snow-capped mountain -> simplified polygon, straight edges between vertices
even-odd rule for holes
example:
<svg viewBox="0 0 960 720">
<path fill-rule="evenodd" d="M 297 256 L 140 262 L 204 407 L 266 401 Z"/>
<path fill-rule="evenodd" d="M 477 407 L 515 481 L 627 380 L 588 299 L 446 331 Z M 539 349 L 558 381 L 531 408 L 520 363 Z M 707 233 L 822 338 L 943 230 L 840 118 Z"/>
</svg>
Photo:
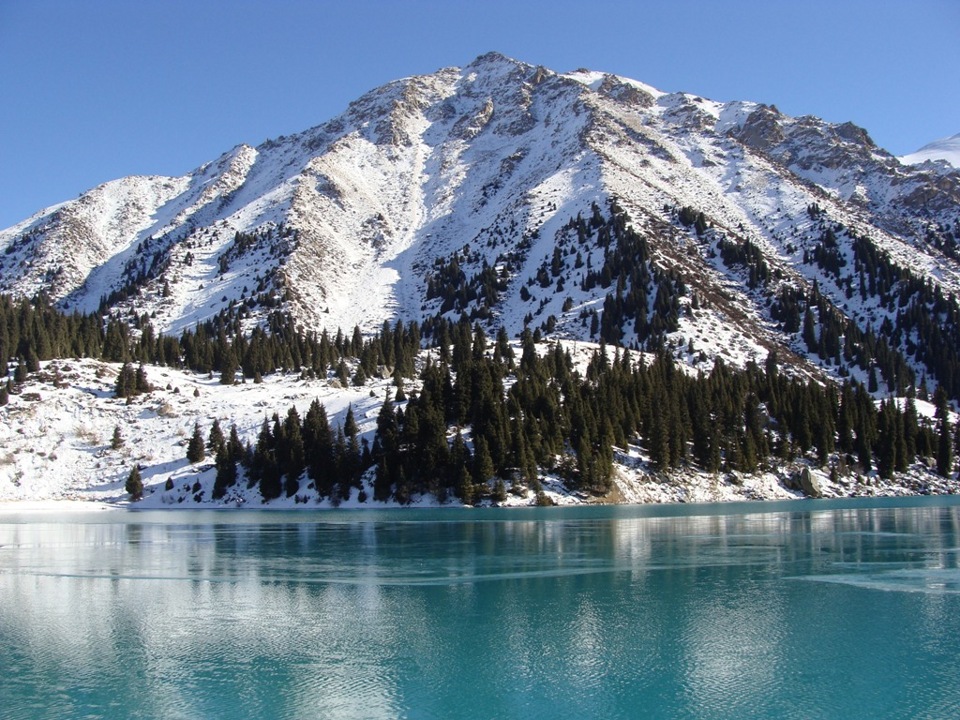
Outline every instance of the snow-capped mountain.
<svg viewBox="0 0 960 720">
<path fill-rule="evenodd" d="M 902 162 L 874 144 L 866 131 L 849 123 L 834 125 L 812 117 L 788 118 L 774 107 L 748 102 L 718 102 L 684 93 L 666 93 L 628 78 L 584 70 L 563 74 L 490 53 L 461 68 L 397 80 L 358 98 L 341 116 L 298 134 L 235 149 L 181 177 L 128 177 L 108 183 L 0 232 L 0 291 L 22 296 L 45 292 L 67 310 L 108 309 L 150 317 L 156 331 L 176 333 L 232 307 L 251 325 L 269 309 L 283 307 L 306 329 L 377 330 L 385 320 L 468 315 L 515 336 L 525 325 L 567 338 L 598 339 L 594 318 L 614 315 L 607 303 L 630 291 L 601 276 L 613 245 L 602 237 L 604 221 L 617 213 L 650 247 L 649 267 L 678 279 L 679 307 L 667 337 L 689 362 L 719 354 L 739 363 L 779 346 L 798 364 L 811 348 L 779 320 L 785 286 L 805 295 L 804 308 L 819 300 L 865 332 L 897 319 L 892 287 L 878 293 L 863 258 L 877 254 L 898 278 L 906 271 L 945 297 L 960 294 L 960 171 Z M 643 344 L 630 310 L 617 315 L 619 341 L 630 346 Z M 908 352 L 909 336 L 897 339 L 918 374 L 935 374 L 929 363 Z M 658 288 L 645 287 L 651 314 Z M 828 324 L 821 309 L 816 328 Z"/>
<path fill-rule="evenodd" d="M 960 168 L 960 133 L 953 136 L 937 140 L 926 145 L 915 152 L 898 158 L 905 164 L 918 165 L 929 161 L 933 162 L 942 161 L 953 168 Z"/>
</svg>

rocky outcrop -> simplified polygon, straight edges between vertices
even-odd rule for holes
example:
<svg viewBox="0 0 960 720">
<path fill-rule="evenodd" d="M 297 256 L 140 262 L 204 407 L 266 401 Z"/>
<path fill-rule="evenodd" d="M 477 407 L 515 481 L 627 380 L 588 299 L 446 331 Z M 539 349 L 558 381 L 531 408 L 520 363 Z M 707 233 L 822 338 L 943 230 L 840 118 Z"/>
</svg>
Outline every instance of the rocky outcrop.
<svg viewBox="0 0 960 720">
<path fill-rule="evenodd" d="M 817 479 L 810 470 L 809 467 L 804 467 L 799 471 L 797 481 L 800 489 L 809 497 L 818 498 L 822 496 L 822 491 L 819 483 Z"/>
</svg>

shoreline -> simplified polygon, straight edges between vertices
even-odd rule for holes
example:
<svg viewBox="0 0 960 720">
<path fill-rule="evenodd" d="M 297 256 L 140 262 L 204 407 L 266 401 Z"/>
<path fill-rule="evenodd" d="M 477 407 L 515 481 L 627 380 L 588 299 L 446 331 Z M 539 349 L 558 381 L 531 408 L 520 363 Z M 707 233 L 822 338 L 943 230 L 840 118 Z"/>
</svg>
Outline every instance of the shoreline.
<svg viewBox="0 0 960 720">
<path fill-rule="evenodd" d="M 488 502 L 473 506 L 452 502 L 440 503 L 431 497 L 420 497 L 406 505 L 395 502 L 358 501 L 355 495 L 335 507 L 327 501 L 310 503 L 292 502 L 292 498 L 279 499 L 266 504 L 251 502 L 209 502 L 172 504 L 99 498 L 0 499 L 0 515 L 38 515 L 54 513 L 128 512 L 179 511 L 251 511 L 271 513 L 297 511 L 310 512 L 409 510 L 537 508 L 526 498 L 510 497 L 507 502 L 496 504 Z M 553 505 L 543 507 L 592 507 L 603 506 L 633 508 L 641 507 L 658 508 L 698 505 L 757 504 L 791 501 L 808 501 L 870 500 L 904 498 L 938 498 L 960 497 L 960 488 L 943 488 L 941 492 L 916 492 L 892 481 L 884 484 L 840 488 L 828 485 L 820 497 L 813 497 L 779 486 L 780 492 L 765 494 L 746 492 L 723 493 L 703 492 L 706 488 L 656 483 L 664 493 L 655 498 L 646 493 L 647 499 L 625 499 L 621 488 L 614 494 L 624 499 L 611 502 L 603 498 L 568 495 L 556 498 Z"/>
</svg>

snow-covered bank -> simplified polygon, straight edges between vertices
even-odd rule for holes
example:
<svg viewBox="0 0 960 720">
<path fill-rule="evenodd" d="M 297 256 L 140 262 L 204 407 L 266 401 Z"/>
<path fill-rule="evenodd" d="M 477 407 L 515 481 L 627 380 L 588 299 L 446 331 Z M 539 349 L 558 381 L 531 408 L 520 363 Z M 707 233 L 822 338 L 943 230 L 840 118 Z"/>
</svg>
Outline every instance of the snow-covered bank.
<svg viewBox="0 0 960 720">
<path fill-rule="evenodd" d="M 221 500 L 211 500 L 215 474 L 212 457 L 193 465 L 186 460 L 186 447 L 197 423 L 205 434 L 216 419 L 226 433 L 234 422 L 242 442 L 254 442 L 264 419 L 295 406 L 302 416 L 315 398 L 325 405 L 332 427 L 342 423 L 351 406 L 362 438 L 372 442 L 381 403 L 392 390 L 390 380 L 375 378 L 362 387 L 343 387 L 335 379 L 308 379 L 292 374 L 273 374 L 257 384 L 220 385 L 216 377 L 159 367 L 146 368 L 153 391 L 127 400 L 113 397 L 119 365 L 92 360 L 60 360 L 44 363 L 41 372 L 31 375 L 6 406 L 0 407 L 0 510 L 83 509 L 98 507 L 176 508 L 223 507 L 313 509 L 331 507 L 331 500 L 316 501 L 316 494 L 305 479 L 298 494 L 263 503 L 258 486 L 250 488 L 242 478 Z M 772 472 L 743 475 L 731 473 L 709 474 L 686 469 L 665 475 L 654 473 L 640 447 L 616 454 L 613 492 L 603 499 L 568 491 L 557 476 L 540 476 L 544 491 L 539 500 L 563 505 L 599 502 L 647 503 L 773 500 L 806 497 L 792 480 L 805 468 L 799 461 Z M 957 481 L 942 478 L 918 462 L 907 471 L 886 482 L 873 473 L 862 477 L 851 473 L 833 478 L 824 470 L 809 469 L 822 497 L 883 496 L 957 493 Z M 373 502 L 373 472 L 367 472 L 362 493 L 358 488 L 338 507 L 353 508 L 400 506 L 397 502 Z M 132 467 L 140 466 L 144 487 L 144 498 L 134 505 L 123 487 Z M 539 498 L 529 489 L 508 492 L 502 506 L 534 505 Z M 441 503 L 433 496 L 415 496 L 410 505 L 424 508 L 459 504 L 455 497 Z M 119 429 L 119 443 L 112 442 Z"/>
</svg>

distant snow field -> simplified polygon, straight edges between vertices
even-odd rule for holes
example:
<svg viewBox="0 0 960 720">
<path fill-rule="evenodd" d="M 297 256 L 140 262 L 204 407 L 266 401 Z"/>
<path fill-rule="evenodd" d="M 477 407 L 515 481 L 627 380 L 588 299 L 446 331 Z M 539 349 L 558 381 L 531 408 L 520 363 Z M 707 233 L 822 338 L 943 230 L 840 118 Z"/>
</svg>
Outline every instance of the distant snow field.
<svg viewBox="0 0 960 720">
<path fill-rule="evenodd" d="M 955 168 L 960 168 L 960 132 L 958 134 L 929 143 L 915 152 L 898 158 L 904 163 L 914 165 L 923 163 L 927 161 L 944 161 Z"/>
</svg>

